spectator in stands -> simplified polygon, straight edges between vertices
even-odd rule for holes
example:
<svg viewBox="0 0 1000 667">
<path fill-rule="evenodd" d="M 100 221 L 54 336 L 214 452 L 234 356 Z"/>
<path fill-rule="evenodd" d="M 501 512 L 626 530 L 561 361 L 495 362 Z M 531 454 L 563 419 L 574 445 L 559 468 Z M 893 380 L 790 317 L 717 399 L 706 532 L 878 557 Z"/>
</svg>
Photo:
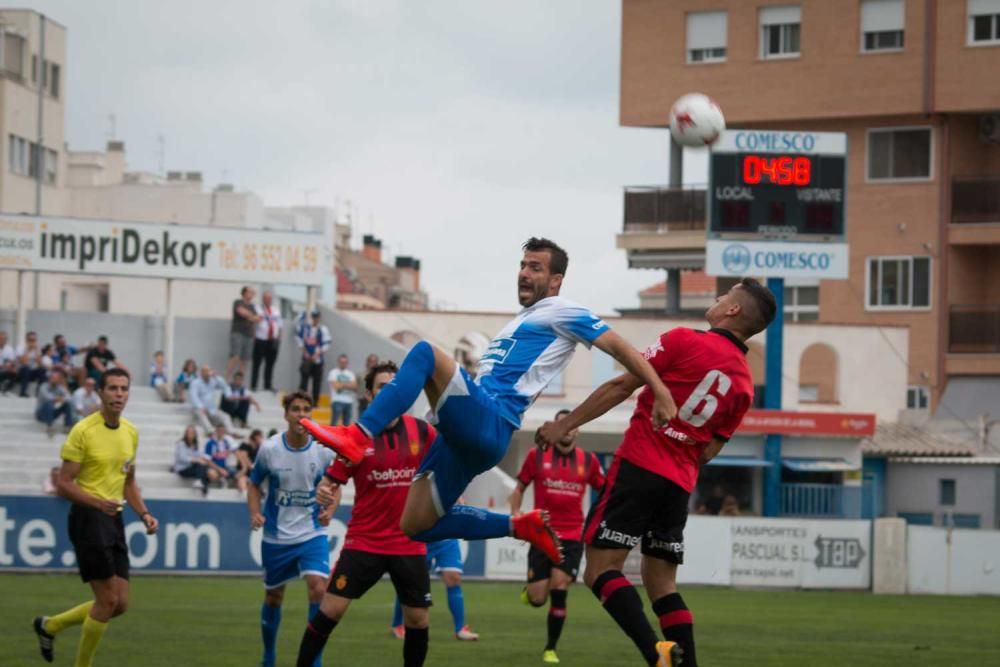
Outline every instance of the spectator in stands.
<svg viewBox="0 0 1000 667">
<path fill-rule="evenodd" d="M 11 390 L 18 378 L 18 366 L 16 350 L 8 343 L 8 335 L 6 331 L 0 331 L 0 393 L 5 394 Z"/>
<path fill-rule="evenodd" d="M 99 336 L 95 345 L 90 348 L 85 357 L 85 366 L 87 375 L 99 381 L 105 371 L 112 366 L 128 371 L 127 367 L 117 359 L 116 355 L 108 346 L 108 338 L 104 335 Z"/>
<path fill-rule="evenodd" d="M 62 365 L 56 363 L 56 358 L 54 355 L 54 345 L 51 343 L 46 343 L 41 348 L 40 363 L 45 372 L 46 378 L 53 369 L 61 372 L 65 375 L 64 369 Z"/>
<path fill-rule="evenodd" d="M 349 426 L 352 421 L 352 413 L 358 389 L 357 377 L 348 367 L 349 361 L 347 355 L 342 354 L 338 356 L 336 368 L 331 370 L 327 378 L 330 387 L 331 405 L 331 425 L 338 425 Z"/>
<path fill-rule="evenodd" d="M 263 380 L 264 390 L 274 392 L 273 381 L 273 369 L 279 350 L 281 332 L 283 327 L 283 322 L 280 310 L 273 305 L 273 293 L 266 289 L 261 295 L 261 304 L 256 307 L 256 313 L 260 317 L 255 326 L 255 336 L 252 354 L 252 373 L 250 385 L 253 391 L 257 390 L 260 367 L 263 363 Z"/>
<path fill-rule="evenodd" d="M 371 352 L 366 359 L 364 371 L 357 376 L 362 378 L 367 377 L 368 372 L 379 363 L 379 359 L 377 355 Z M 360 392 L 358 399 L 358 416 L 360 417 L 367 408 L 370 402 L 366 397 L 366 392 Z"/>
<path fill-rule="evenodd" d="M 220 478 L 222 473 L 214 467 L 210 458 L 200 451 L 196 429 L 192 424 L 186 428 L 183 437 L 175 443 L 175 457 L 173 469 L 181 478 L 194 479 L 196 488 L 200 488 L 203 496 L 208 494 L 209 483 Z"/>
<path fill-rule="evenodd" d="M 176 402 L 185 402 L 187 399 L 187 393 L 191 382 L 197 377 L 198 369 L 196 361 L 189 358 L 184 363 L 181 371 L 175 381 L 174 393 Z"/>
<path fill-rule="evenodd" d="M 236 475 L 237 486 L 241 494 L 245 494 L 247 489 L 247 482 L 250 471 L 256 459 L 257 453 L 263 442 L 263 432 L 259 429 L 254 429 L 250 434 L 248 440 L 240 444 L 236 451 L 238 467 Z"/>
<path fill-rule="evenodd" d="M 739 516 L 741 515 L 739 503 L 735 497 L 731 495 L 727 495 L 723 500 L 719 513 L 719 516 Z"/>
<path fill-rule="evenodd" d="M 154 352 L 153 359 L 150 365 L 150 384 L 157 392 L 163 402 L 174 402 L 174 397 L 168 379 L 169 371 L 166 369 L 164 353 L 161 351 Z"/>
<path fill-rule="evenodd" d="M 43 383 L 46 378 L 46 373 L 41 361 L 41 353 L 36 332 L 30 330 L 25 337 L 25 342 L 17 347 L 16 353 L 18 368 L 18 380 L 20 384 L 19 396 L 28 397 L 28 385 L 32 382 Z"/>
<path fill-rule="evenodd" d="M 86 372 L 84 368 L 76 365 L 74 359 L 77 355 L 89 352 L 90 346 L 86 346 L 81 348 L 68 344 L 64 335 L 60 334 L 56 334 L 53 339 L 55 350 L 54 360 L 63 366 L 63 369 L 71 386 L 78 387 L 82 385 Z"/>
<path fill-rule="evenodd" d="M 251 405 L 259 412 L 261 408 L 258 402 L 243 383 L 243 373 L 238 371 L 233 376 L 233 380 L 228 386 L 228 391 L 224 393 L 220 405 L 220 409 L 231 417 L 234 423 L 246 428 L 248 424 L 248 415 Z"/>
<path fill-rule="evenodd" d="M 205 453 L 210 459 L 213 467 L 217 470 L 222 481 L 232 479 L 237 472 L 237 468 L 229 462 L 230 456 L 234 454 L 236 448 L 226 434 L 226 428 L 220 424 L 215 427 L 214 434 L 206 442 Z"/>
<path fill-rule="evenodd" d="M 88 416 L 101 408 L 101 400 L 96 390 L 96 383 L 94 379 L 87 377 L 84 381 L 83 385 L 74 391 L 72 398 L 74 409 L 78 417 L 81 418 Z"/>
<path fill-rule="evenodd" d="M 235 369 L 245 373 L 247 363 L 252 357 L 256 323 L 260 321 L 261 316 L 257 314 L 253 302 L 255 292 L 252 287 L 244 286 L 241 291 L 241 298 L 233 301 L 230 335 L 230 356 L 226 368 L 225 377 L 230 379 Z"/>
<path fill-rule="evenodd" d="M 188 397 L 194 419 L 206 434 L 212 433 L 214 426 L 222 426 L 226 432 L 231 431 L 233 427 L 230 416 L 217 408 L 218 402 L 215 396 L 217 391 L 224 395 L 229 391 L 228 385 L 212 371 L 211 366 L 203 365 L 198 376 L 189 384 Z"/>
<path fill-rule="evenodd" d="M 36 412 L 36 419 L 45 424 L 47 433 L 51 436 L 53 432 L 53 424 L 59 416 L 63 416 L 65 425 L 68 430 L 74 425 L 77 419 L 63 373 L 59 370 L 55 370 L 49 375 L 48 382 L 41 384 L 39 388 Z"/>
<path fill-rule="evenodd" d="M 302 357 L 300 365 L 300 391 L 306 391 L 311 379 L 312 385 L 312 394 L 314 405 L 318 404 L 324 373 L 324 355 L 330 345 L 331 339 L 329 331 L 320 321 L 321 313 L 319 309 L 314 309 L 310 316 L 310 323 L 301 325 L 297 337 L 297 344 L 302 350 Z"/>
</svg>

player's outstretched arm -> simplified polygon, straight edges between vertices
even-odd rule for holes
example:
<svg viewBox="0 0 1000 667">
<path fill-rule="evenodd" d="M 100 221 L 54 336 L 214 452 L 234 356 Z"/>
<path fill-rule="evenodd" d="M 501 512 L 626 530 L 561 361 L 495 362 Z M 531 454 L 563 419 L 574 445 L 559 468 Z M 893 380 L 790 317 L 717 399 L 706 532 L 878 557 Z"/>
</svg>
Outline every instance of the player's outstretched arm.
<svg viewBox="0 0 1000 667">
<path fill-rule="evenodd" d="M 676 416 L 678 409 L 670 393 L 655 370 L 645 357 L 614 331 L 608 330 L 593 341 L 593 345 L 612 356 L 634 376 L 650 387 L 655 399 L 652 412 L 652 419 L 655 427 L 660 427 Z"/>
<path fill-rule="evenodd" d="M 705 465 L 718 455 L 721 450 L 726 443 L 726 441 L 720 438 L 714 437 L 706 448 L 702 453 L 699 460 L 699 465 Z"/>
<path fill-rule="evenodd" d="M 642 386 L 643 381 L 631 374 L 626 373 L 604 383 L 595 390 L 578 406 L 558 421 L 545 423 L 536 434 L 536 441 L 540 444 L 552 445 L 560 441 L 566 433 L 587 423 L 601 416 L 630 397 L 635 390 Z"/>
<path fill-rule="evenodd" d="M 247 503 L 250 516 L 251 526 L 252 530 L 257 530 L 263 527 L 265 519 L 261 511 L 261 504 L 262 494 L 259 486 L 251 480 L 247 488 Z"/>
</svg>

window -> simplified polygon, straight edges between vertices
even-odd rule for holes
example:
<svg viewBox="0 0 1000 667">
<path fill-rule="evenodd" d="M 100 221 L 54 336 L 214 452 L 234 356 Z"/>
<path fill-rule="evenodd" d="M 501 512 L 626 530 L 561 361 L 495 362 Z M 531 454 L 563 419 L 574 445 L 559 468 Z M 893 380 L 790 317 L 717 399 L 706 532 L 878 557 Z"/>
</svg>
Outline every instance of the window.
<svg viewBox="0 0 1000 667">
<path fill-rule="evenodd" d="M 784 321 L 789 322 L 798 322 L 815 321 L 819 319 L 818 290 L 818 285 L 801 285 L 797 286 L 786 286 L 784 290 Z"/>
<path fill-rule="evenodd" d="M 773 6 L 760 9 L 761 41 L 761 50 L 760 57 L 765 59 L 776 58 L 797 57 L 800 52 L 800 30 L 801 10 L 799 6 Z"/>
<path fill-rule="evenodd" d="M 927 180 L 931 178 L 932 133 L 930 128 L 904 128 L 902 129 L 869 129 L 867 137 L 867 179 L 872 180 Z"/>
<path fill-rule="evenodd" d="M 968 37 L 967 41 L 969 45 L 1000 45 L 1000 0 L 968 0 Z"/>
<path fill-rule="evenodd" d="M 862 0 L 861 12 L 862 51 L 867 52 L 893 50 L 899 50 L 903 49 L 905 17 L 903 0 Z"/>
<path fill-rule="evenodd" d="M 701 12 L 689 13 L 686 18 L 687 22 L 687 63 L 697 63 L 724 62 L 726 58 L 727 30 L 727 12 L 723 11 Z"/>
<path fill-rule="evenodd" d="M 55 98 L 59 98 L 60 72 L 60 66 L 54 63 L 50 63 L 51 72 L 49 78 L 49 93 Z"/>
<path fill-rule="evenodd" d="M 0 45 L 2 45 L 2 50 L 0 50 L 0 58 L 2 58 L 2 68 L 7 74 L 12 75 L 19 79 L 23 77 L 23 57 L 25 42 L 25 37 L 6 30 L 0 29 Z"/>
<path fill-rule="evenodd" d="M 25 176 L 30 175 L 29 147 L 30 144 L 24 139 L 10 133 L 9 138 L 9 170 L 13 173 Z"/>
<path fill-rule="evenodd" d="M 927 386 L 917 385 L 907 387 L 907 410 L 927 411 L 929 404 L 929 394 Z"/>
<path fill-rule="evenodd" d="M 868 310 L 879 309 L 907 309 L 930 308 L 930 257 L 874 257 L 868 259 L 867 284 L 867 306 Z"/>
<path fill-rule="evenodd" d="M 58 157 L 57 152 L 50 149 L 44 149 L 45 159 L 44 182 L 50 185 L 55 185 L 57 179 Z"/>
<path fill-rule="evenodd" d="M 31 77 L 32 83 L 37 83 L 38 71 L 38 58 L 37 54 L 33 54 L 32 57 L 31 73 Z"/>
<path fill-rule="evenodd" d="M 799 385 L 799 402 L 809 402 L 814 403 L 819 401 L 819 385 Z"/>
<path fill-rule="evenodd" d="M 952 506 L 956 504 L 956 483 L 954 479 L 939 479 L 939 505 Z"/>
</svg>

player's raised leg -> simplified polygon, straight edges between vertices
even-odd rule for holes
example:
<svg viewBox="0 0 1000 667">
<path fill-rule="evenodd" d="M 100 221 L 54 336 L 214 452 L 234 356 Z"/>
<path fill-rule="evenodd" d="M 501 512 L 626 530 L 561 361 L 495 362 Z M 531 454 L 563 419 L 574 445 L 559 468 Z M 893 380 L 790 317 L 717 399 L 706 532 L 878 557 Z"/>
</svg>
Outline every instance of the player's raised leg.
<svg viewBox="0 0 1000 667">
<path fill-rule="evenodd" d="M 683 651 L 683 667 L 697 667 L 693 626 L 693 616 L 687 607 L 681 595 L 677 592 L 676 581 L 677 564 L 653 557 L 643 555 L 641 569 L 643 582 L 654 612 L 658 617 L 663 635 L 666 640 L 677 644 Z"/>
<path fill-rule="evenodd" d="M 356 423 L 349 426 L 327 426 L 308 421 L 302 423 L 316 439 L 356 465 L 361 459 L 372 438 L 381 434 L 387 426 L 404 414 L 424 390 L 431 405 L 436 405 L 455 373 L 456 361 L 426 341 L 420 341 L 410 350 L 392 381 L 381 390 Z"/>
</svg>

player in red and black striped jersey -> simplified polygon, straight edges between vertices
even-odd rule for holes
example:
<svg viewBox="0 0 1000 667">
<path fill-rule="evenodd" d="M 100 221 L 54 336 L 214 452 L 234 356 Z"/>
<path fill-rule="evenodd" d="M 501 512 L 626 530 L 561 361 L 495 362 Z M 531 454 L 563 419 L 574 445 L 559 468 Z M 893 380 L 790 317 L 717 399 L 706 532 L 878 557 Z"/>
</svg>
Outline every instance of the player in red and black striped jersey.
<svg viewBox="0 0 1000 667">
<path fill-rule="evenodd" d="M 557 564 L 533 545 L 529 551 L 528 560 L 527 585 L 522 594 L 522 601 L 540 608 L 551 595 L 551 603 L 548 618 L 548 639 L 543 655 L 543 662 L 558 663 L 555 649 L 565 621 L 568 588 L 576 579 L 583 550 L 581 539 L 583 524 L 583 501 L 589 487 L 599 491 L 605 483 L 604 473 L 596 456 L 575 445 L 577 428 L 567 432 L 559 443 L 552 447 L 537 447 L 528 452 L 517 478 L 517 487 L 510 497 L 511 513 L 515 516 L 520 513 L 523 493 L 529 485 L 534 485 L 534 509 L 548 510 L 551 527 L 555 530 L 563 545 L 563 559 Z M 569 410 L 560 410 L 555 417 L 556 421 L 569 414 Z"/>
<path fill-rule="evenodd" d="M 777 303 L 769 290 L 753 279 L 743 279 L 707 310 L 708 332 L 677 327 L 664 334 L 647 351 L 646 356 L 679 406 L 677 415 L 661 428 L 655 428 L 651 420 L 652 397 L 644 390 L 611 467 L 599 501 L 592 507 L 584 529 L 587 563 L 584 579 L 613 618 L 637 646 L 649 664 L 673 667 L 683 657 L 683 667 L 696 667 L 692 616 L 676 588 L 676 569 L 683 560 L 683 536 L 689 498 L 701 466 L 715 457 L 739 425 L 753 398 L 753 385 L 747 361 L 745 341 L 766 328 L 775 317 Z M 561 421 L 544 424 L 536 438 L 547 443 L 558 442 L 566 432 L 596 418 L 627 399 L 643 383 L 627 373 L 604 384 Z M 661 643 L 646 619 L 638 593 L 621 572 L 630 549 L 642 545 L 642 579 L 667 641 Z"/>
<path fill-rule="evenodd" d="M 323 504 L 340 501 L 341 486 L 353 479 L 355 486 L 355 499 L 341 554 L 331 574 L 327 590 L 319 610 L 311 619 L 302 640 L 297 664 L 308 667 L 322 650 L 331 632 L 344 615 L 352 600 L 362 597 L 387 572 L 402 604 L 405 627 L 404 666 L 411 667 L 422 665 L 426 657 L 428 645 L 428 608 L 431 604 L 430 581 L 426 563 L 426 544 L 409 539 L 400 529 L 400 521 L 409 487 L 422 459 L 437 435 L 435 429 L 424 421 L 404 415 L 391 423 L 370 445 L 358 465 L 350 465 L 339 459 L 329 466 L 324 479 L 317 489 L 317 499 Z M 397 368 L 392 362 L 385 362 L 370 369 L 364 381 L 369 400 L 394 378 Z"/>
</svg>

